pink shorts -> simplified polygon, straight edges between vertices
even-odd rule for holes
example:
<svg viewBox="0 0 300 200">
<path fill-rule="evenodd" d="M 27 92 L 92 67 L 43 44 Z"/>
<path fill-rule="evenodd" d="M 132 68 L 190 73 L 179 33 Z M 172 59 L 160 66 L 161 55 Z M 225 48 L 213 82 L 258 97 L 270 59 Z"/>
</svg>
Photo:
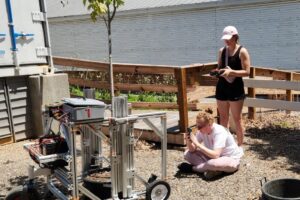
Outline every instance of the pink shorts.
<svg viewBox="0 0 300 200">
<path fill-rule="evenodd" d="M 240 163 L 240 159 L 237 159 L 229 157 L 220 157 L 215 159 L 211 159 L 204 155 L 201 151 L 197 150 L 193 152 L 191 152 L 187 150 L 184 154 L 184 158 L 191 164 L 193 165 L 193 170 L 197 172 L 201 172 L 202 173 L 206 171 L 222 171 L 230 173 L 235 172 L 239 167 Z"/>
</svg>

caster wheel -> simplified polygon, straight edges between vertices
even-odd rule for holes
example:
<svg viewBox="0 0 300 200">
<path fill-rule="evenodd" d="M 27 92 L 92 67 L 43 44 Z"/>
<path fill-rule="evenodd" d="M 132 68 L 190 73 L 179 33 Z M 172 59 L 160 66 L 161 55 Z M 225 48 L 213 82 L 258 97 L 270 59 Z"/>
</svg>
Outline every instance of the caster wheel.
<svg viewBox="0 0 300 200">
<path fill-rule="evenodd" d="M 167 182 L 160 180 L 156 180 L 152 182 L 146 187 L 146 200 L 166 200 L 169 198 L 171 189 L 170 190 L 170 186 Z"/>
<path fill-rule="evenodd" d="M 36 189 L 32 189 L 28 190 L 28 188 L 23 186 L 19 186 L 14 188 L 6 195 L 5 200 L 40 200 L 40 198 L 39 194 Z"/>
</svg>

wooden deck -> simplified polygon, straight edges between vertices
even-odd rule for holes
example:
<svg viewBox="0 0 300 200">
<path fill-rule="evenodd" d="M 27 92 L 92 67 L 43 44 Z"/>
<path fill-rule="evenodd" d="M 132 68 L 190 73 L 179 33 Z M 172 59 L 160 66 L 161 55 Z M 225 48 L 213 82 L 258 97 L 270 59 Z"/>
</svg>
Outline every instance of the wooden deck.
<svg viewBox="0 0 300 200">
<path fill-rule="evenodd" d="M 166 112 L 167 118 L 167 124 L 168 142 L 169 144 L 184 145 L 185 145 L 185 142 L 183 138 L 183 134 L 179 129 L 179 111 L 177 110 L 161 110 L 159 111 Z M 139 121 L 134 124 L 134 129 L 136 138 L 137 138 L 150 141 L 159 142 L 160 138 L 155 134 L 149 126 L 142 121 Z M 189 127 L 194 127 L 195 123 L 195 118 L 199 111 L 189 111 L 188 114 L 188 123 Z M 209 107 L 215 108 L 215 100 L 213 99 L 203 99 L 201 104 L 202 109 Z M 132 110 L 132 114 L 136 114 L 147 113 L 156 112 L 159 110 Z M 159 128 L 161 127 L 160 120 L 159 118 L 155 118 L 151 119 L 150 117 L 151 122 L 157 127 Z M 216 110 L 214 112 L 216 115 Z"/>
<path fill-rule="evenodd" d="M 180 132 L 178 124 L 179 124 L 179 110 L 159 110 L 165 112 L 166 112 L 167 116 L 167 126 L 168 140 L 168 144 L 185 145 L 185 143 L 182 132 Z M 134 124 L 135 137 L 140 139 L 157 142 L 160 142 L 160 138 L 142 121 L 139 121 Z M 215 98 L 204 98 L 199 100 L 201 103 L 201 110 L 205 110 L 207 107 L 212 108 L 214 115 L 217 116 L 216 103 Z M 197 115 L 199 111 L 188 111 L 188 123 L 189 127 L 194 128 L 195 124 L 196 115 Z M 132 110 L 132 114 L 149 113 L 153 112 L 157 112 L 158 110 Z M 160 123 L 160 119 L 154 118 L 150 120 L 155 126 L 159 128 L 161 127 Z M 248 109 L 245 105 L 242 112 L 244 117 L 246 117 L 248 113 Z M 274 111 L 274 109 L 260 108 L 259 112 L 263 112 Z M 230 126 L 233 131 L 235 126 L 230 118 Z"/>
</svg>

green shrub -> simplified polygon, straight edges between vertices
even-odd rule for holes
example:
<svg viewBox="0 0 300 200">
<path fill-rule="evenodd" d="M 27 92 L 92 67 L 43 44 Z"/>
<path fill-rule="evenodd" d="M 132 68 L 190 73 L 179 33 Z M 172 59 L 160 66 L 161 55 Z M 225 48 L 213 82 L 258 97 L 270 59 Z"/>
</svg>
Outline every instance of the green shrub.
<svg viewBox="0 0 300 200">
<path fill-rule="evenodd" d="M 176 102 L 177 100 L 176 94 L 174 93 L 165 93 L 147 92 L 143 92 L 133 93 L 129 91 L 127 94 L 125 93 L 121 93 L 120 95 L 127 95 L 128 99 L 128 102 Z M 100 89 L 96 89 L 95 95 L 96 97 L 96 99 L 105 100 L 109 100 L 111 99 L 109 90 Z M 78 86 L 70 86 L 70 92 L 72 95 L 79 96 L 83 96 L 83 89 Z"/>
</svg>

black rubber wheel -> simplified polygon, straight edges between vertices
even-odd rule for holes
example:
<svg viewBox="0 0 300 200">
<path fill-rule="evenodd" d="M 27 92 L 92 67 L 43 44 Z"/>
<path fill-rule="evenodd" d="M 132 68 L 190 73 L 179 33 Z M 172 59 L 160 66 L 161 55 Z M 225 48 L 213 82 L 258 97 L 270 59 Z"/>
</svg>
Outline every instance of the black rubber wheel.
<svg viewBox="0 0 300 200">
<path fill-rule="evenodd" d="M 156 180 L 152 182 L 146 187 L 146 200 L 166 200 L 169 198 L 171 190 L 170 186 L 167 182 L 160 180 Z"/>
<path fill-rule="evenodd" d="M 32 188 L 34 189 L 27 190 L 29 189 L 25 186 L 18 186 L 9 191 L 9 192 L 5 198 L 5 200 L 40 200 L 40 196 L 36 189 Z"/>
</svg>

